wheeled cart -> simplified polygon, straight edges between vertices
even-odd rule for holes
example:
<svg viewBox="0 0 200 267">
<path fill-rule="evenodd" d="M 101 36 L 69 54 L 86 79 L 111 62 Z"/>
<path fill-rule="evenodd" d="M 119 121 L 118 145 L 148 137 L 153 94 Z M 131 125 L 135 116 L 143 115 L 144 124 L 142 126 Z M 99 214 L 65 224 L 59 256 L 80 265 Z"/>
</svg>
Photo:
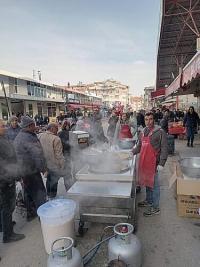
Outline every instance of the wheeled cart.
<svg viewBox="0 0 200 267">
<path fill-rule="evenodd" d="M 130 168 L 127 173 L 119 174 L 107 174 L 97 175 L 89 173 L 87 176 L 86 166 L 78 173 L 77 178 L 80 180 L 77 180 L 67 193 L 67 197 L 73 199 L 78 203 L 79 207 L 79 214 L 76 219 L 80 221 L 80 227 L 82 227 L 85 222 L 89 222 L 110 223 L 115 224 L 121 222 L 129 222 L 135 225 L 135 216 L 136 212 L 135 203 L 136 197 L 135 174 L 135 157 L 130 163 Z"/>
</svg>

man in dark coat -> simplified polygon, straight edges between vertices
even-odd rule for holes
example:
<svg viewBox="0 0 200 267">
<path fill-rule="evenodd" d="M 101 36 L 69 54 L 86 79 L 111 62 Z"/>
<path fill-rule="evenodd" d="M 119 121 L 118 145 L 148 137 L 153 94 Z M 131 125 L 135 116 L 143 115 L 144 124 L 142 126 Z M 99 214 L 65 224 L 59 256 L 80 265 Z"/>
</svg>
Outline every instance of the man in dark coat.
<svg viewBox="0 0 200 267">
<path fill-rule="evenodd" d="M 63 148 L 63 152 L 65 159 L 65 169 L 64 182 L 66 190 L 68 190 L 70 187 L 72 183 L 72 178 L 71 161 L 71 157 L 69 140 L 70 122 L 66 120 L 65 119 L 62 123 L 61 129 L 58 133 L 59 138 L 60 137 L 62 144 Z"/>
<path fill-rule="evenodd" d="M 22 129 L 18 135 L 15 139 L 14 143 L 16 150 L 17 155 L 20 166 L 21 177 L 23 178 L 25 194 L 25 201 L 27 208 L 27 219 L 28 221 L 35 217 L 37 208 L 41 205 L 46 202 L 46 192 L 43 181 L 41 176 L 41 172 L 45 173 L 46 169 L 46 165 L 43 152 L 42 147 L 39 141 L 35 132 L 36 128 L 34 120 L 27 116 L 22 117 L 20 126 Z"/>
<path fill-rule="evenodd" d="M 0 209 L 1 213 L 0 222 L 0 230 L 3 231 L 3 242 L 5 243 L 22 240 L 26 237 L 22 234 L 18 234 L 14 233 L 13 229 L 12 214 L 15 209 L 15 201 L 16 193 L 15 180 L 18 176 L 18 169 L 17 160 L 15 152 L 13 145 L 5 136 L 5 131 L 6 131 L 4 123 L 1 119 L 0 122 Z"/>
<path fill-rule="evenodd" d="M 183 125 L 186 127 L 187 139 L 187 146 L 189 147 L 191 143 L 191 147 L 193 147 L 194 137 L 194 135 L 197 131 L 198 126 L 200 123 L 199 117 L 197 113 L 195 111 L 193 106 L 190 106 L 188 111 L 185 116 L 184 119 Z"/>
</svg>

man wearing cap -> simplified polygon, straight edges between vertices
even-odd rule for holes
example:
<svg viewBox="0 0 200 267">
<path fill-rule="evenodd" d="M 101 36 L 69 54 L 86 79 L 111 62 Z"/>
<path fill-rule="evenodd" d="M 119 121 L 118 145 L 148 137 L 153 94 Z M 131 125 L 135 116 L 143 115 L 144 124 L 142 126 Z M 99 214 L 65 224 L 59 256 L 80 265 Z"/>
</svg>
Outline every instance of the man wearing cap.
<svg viewBox="0 0 200 267">
<path fill-rule="evenodd" d="M 55 198 L 57 194 L 57 189 L 59 178 L 63 176 L 65 173 L 65 159 L 63 153 L 63 149 L 61 140 L 57 135 L 58 129 L 58 125 L 55 123 L 49 123 L 47 127 L 47 131 L 40 134 L 39 135 L 38 137 L 42 146 L 47 164 L 47 183 L 46 181 L 47 194 L 50 199 Z"/>
<path fill-rule="evenodd" d="M 15 116 L 11 116 L 9 119 L 9 127 L 6 132 L 6 136 L 10 141 L 14 142 L 14 140 L 20 131 L 21 129 L 18 124 L 18 118 Z"/>
<path fill-rule="evenodd" d="M 36 211 L 39 206 L 46 202 L 46 192 L 41 175 L 41 172 L 46 172 L 46 165 L 45 161 L 42 147 L 39 141 L 35 132 L 36 128 L 34 120 L 27 116 L 22 116 L 20 126 L 22 128 L 20 132 L 15 139 L 14 143 L 16 150 L 17 155 L 20 166 L 20 173 L 23 178 L 25 194 L 25 202 L 27 206 L 27 220 L 30 220 L 36 216 Z"/>
</svg>

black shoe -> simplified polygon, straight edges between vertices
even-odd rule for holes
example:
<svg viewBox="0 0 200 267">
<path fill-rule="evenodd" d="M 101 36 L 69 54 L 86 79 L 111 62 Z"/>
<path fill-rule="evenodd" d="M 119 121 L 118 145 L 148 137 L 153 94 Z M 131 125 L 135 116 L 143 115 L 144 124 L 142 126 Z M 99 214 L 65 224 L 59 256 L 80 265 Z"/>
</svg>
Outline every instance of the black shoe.
<svg viewBox="0 0 200 267">
<path fill-rule="evenodd" d="M 193 143 L 191 143 L 191 147 L 193 147 Z"/>
<path fill-rule="evenodd" d="M 143 214 L 143 216 L 148 217 L 149 217 L 160 214 L 160 210 L 161 209 L 157 208 L 150 207 L 150 208 L 146 210 Z"/>
<path fill-rule="evenodd" d="M 187 143 L 187 147 L 191 146 L 189 145 L 191 144 Z"/>
<path fill-rule="evenodd" d="M 11 236 L 7 238 L 3 238 L 3 243 L 8 243 L 17 241 L 21 240 L 25 238 L 25 235 L 23 234 L 18 234 L 13 232 Z"/>
</svg>

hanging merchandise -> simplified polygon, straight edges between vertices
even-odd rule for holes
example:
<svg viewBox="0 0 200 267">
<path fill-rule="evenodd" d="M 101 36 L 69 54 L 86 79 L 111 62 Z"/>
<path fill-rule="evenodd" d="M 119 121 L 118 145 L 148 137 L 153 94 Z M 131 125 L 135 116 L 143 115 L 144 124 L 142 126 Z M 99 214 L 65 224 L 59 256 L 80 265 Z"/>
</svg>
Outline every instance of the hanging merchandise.
<svg viewBox="0 0 200 267">
<path fill-rule="evenodd" d="M 51 248 L 51 253 L 49 256 L 48 260 L 47 267 L 83 267 L 83 264 L 81 256 L 79 252 L 76 248 L 73 247 L 74 242 L 72 238 L 67 237 L 63 237 L 54 241 Z M 55 244 L 56 246 L 56 247 L 60 246 L 58 247 L 60 248 L 55 248 Z"/>
<path fill-rule="evenodd" d="M 132 225 L 127 223 L 120 223 L 116 225 L 115 224 L 114 229 L 115 237 L 109 240 L 108 247 L 109 262 L 111 262 L 115 260 L 118 261 L 120 260 L 126 264 L 125 266 L 134 267 L 141 267 L 142 263 L 142 248 L 140 240 L 134 235 L 133 236 L 133 231 L 134 229 Z M 116 266 L 118 265 L 114 265 L 112 266 Z"/>
</svg>

